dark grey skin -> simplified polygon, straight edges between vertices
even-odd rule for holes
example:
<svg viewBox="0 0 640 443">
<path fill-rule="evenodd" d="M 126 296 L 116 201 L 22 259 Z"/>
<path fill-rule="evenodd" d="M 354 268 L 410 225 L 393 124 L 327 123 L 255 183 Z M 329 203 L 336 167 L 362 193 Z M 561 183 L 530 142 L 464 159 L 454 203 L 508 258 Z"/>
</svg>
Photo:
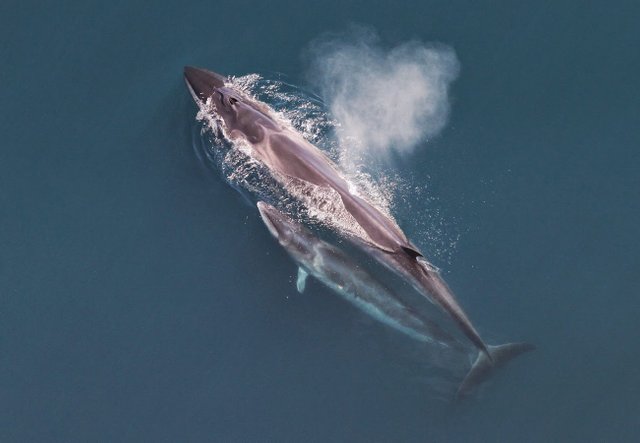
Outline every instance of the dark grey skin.
<svg viewBox="0 0 640 443">
<path fill-rule="evenodd" d="M 345 208 L 367 237 L 349 238 L 355 243 L 371 252 L 380 262 L 409 281 L 421 294 L 440 305 L 451 317 L 470 341 L 492 362 L 492 357 L 486 345 L 449 288 L 437 271 L 423 256 L 416 246 L 411 243 L 395 222 L 368 201 L 350 192 L 348 183 L 329 159 L 317 148 L 303 138 L 301 134 L 279 124 L 272 116 L 268 107 L 237 92 L 225 85 L 225 77 L 207 70 L 185 66 L 184 74 L 187 85 L 195 101 L 201 106 L 210 98 L 216 112 L 224 123 L 226 135 L 231 139 L 244 139 L 251 145 L 254 156 L 268 168 L 284 176 L 334 190 L 338 193 Z"/>
</svg>

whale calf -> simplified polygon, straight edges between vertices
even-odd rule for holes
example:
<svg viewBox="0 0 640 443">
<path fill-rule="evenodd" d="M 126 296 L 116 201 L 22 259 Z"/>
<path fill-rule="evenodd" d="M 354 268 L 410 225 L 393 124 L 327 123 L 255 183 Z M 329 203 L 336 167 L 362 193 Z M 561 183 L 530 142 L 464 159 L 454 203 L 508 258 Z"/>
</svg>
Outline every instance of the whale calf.
<svg viewBox="0 0 640 443">
<path fill-rule="evenodd" d="M 212 113 L 221 124 L 224 135 L 232 141 L 243 141 L 250 146 L 252 156 L 264 165 L 273 175 L 314 186 L 317 192 L 327 190 L 336 194 L 355 229 L 338 232 L 367 251 L 384 265 L 404 278 L 421 294 L 441 307 L 453 320 L 464 334 L 484 355 L 489 362 L 493 362 L 493 356 L 451 290 L 435 268 L 406 236 L 393 219 L 367 200 L 352 191 L 352 187 L 327 156 L 295 130 L 280 123 L 269 106 L 248 96 L 230 84 L 226 77 L 208 70 L 187 66 L 184 70 L 185 81 L 192 96 L 202 111 Z"/>
<path fill-rule="evenodd" d="M 346 300 L 376 320 L 420 342 L 440 345 L 464 353 L 468 353 L 458 340 L 441 328 L 435 321 L 421 316 L 413 309 L 405 303 L 390 289 L 376 279 L 339 248 L 321 239 L 311 231 L 267 203 L 259 201 L 257 205 L 261 218 L 271 234 L 286 251 L 298 266 L 297 290 L 302 293 L 305 289 L 307 276 L 312 276 Z M 515 357 L 535 349 L 533 345 L 526 343 L 511 343 L 497 346 L 488 345 L 491 360 L 483 352 L 479 352 L 469 371 L 459 386 L 455 396 L 456 400 L 462 400 L 468 397 L 474 390 Z"/>
<path fill-rule="evenodd" d="M 312 276 L 346 300 L 378 321 L 418 341 L 437 344 L 464 352 L 464 349 L 458 340 L 438 326 L 433 320 L 420 316 L 391 290 L 367 272 L 341 249 L 321 239 L 311 231 L 267 203 L 260 201 L 257 205 L 262 219 L 271 234 L 287 252 L 298 266 L 297 288 L 300 293 L 304 291 L 307 277 Z"/>
</svg>

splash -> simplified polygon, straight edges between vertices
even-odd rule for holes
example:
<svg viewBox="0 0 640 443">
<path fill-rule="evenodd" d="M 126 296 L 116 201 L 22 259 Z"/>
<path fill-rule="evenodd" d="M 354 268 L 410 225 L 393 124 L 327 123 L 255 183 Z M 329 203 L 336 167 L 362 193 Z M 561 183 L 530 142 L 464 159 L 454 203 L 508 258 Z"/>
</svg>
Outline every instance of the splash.
<svg viewBox="0 0 640 443">
<path fill-rule="evenodd" d="M 340 163 L 349 170 L 357 170 L 368 164 L 389 160 L 394 154 L 403 155 L 409 154 L 423 141 L 438 134 L 446 124 L 449 112 L 449 86 L 458 74 L 459 64 L 453 50 L 442 45 L 428 45 L 418 41 L 411 41 L 390 49 L 383 49 L 374 30 L 362 27 L 354 27 L 348 33 L 328 35 L 315 41 L 311 46 L 308 54 L 309 64 L 309 76 L 312 82 L 320 86 L 322 95 L 327 101 L 331 112 L 340 123 L 337 129 L 341 147 Z"/>
</svg>

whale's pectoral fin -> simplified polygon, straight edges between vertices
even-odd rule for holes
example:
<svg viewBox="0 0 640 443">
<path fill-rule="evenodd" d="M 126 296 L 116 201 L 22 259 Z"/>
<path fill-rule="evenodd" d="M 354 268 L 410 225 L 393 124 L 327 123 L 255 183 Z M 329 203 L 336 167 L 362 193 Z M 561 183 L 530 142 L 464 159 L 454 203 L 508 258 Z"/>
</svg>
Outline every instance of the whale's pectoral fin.
<svg viewBox="0 0 640 443">
<path fill-rule="evenodd" d="M 302 268 L 300 267 L 298 268 L 297 281 L 296 286 L 299 293 L 303 293 L 305 289 L 306 285 L 306 281 L 308 276 L 308 272 Z"/>
<path fill-rule="evenodd" d="M 503 366 L 516 357 L 522 354 L 537 349 L 534 345 L 527 343 L 510 343 L 508 344 L 493 346 L 488 346 L 488 351 L 491 356 L 492 362 L 488 357 L 485 352 L 479 352 L 478 355 L 469 372 L 459 387 L 457 394 L 457 399 L 463 399 L 469 395 L 475 388 L 492 376 L 495 370 Z"/>
</svg>

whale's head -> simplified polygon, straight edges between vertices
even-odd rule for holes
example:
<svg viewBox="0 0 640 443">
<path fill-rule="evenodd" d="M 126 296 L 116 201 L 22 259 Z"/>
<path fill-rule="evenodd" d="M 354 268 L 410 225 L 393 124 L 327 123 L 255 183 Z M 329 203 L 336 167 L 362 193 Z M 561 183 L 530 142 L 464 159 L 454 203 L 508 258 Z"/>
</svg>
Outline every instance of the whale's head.
<svg viewBox="0 0 640 443">
<path fill-rule="evenodd" d="M 257 205 L 259 211 L 262 219 L 272 236 L 277 239 L 282 246 L 286 248 L 295 242 L 296 232 L 298 227 L 296 223 L 277 209 L 274 207 L 260 200 Z"/>
<path fill-rule="evenodd" d="M 214 91 L 218 88 L 224 87 L 226 79 L 225 77 L 212 71 L 207 70 L 190 66 L 184 66 L 184 73 L 185 81 L 191 93 L 195 100 L 205 101 L 213 95 Z"/>
<path fill-rule="evenodd" d="M 300 264 L 312 263 L 314 257 L 317 253 L 316 247 L 319 241 L 311 232 L 274 207 L 261 201 L 256 204 L 264 223 L 272 235 L 289 254 Z"/>
<path fill-rule="evenodd" d="M 215 72 L 189 66 L 185 66 L 184 71 L 185 81 L 194 99 L 200 106 L 209 100 L 213 106 L 215 114 L 223 121 L 229 133 L 235 130 L 239 131 L 249 142 L 259 142 L 263 136 L 263 128 L 268 127 L 275 127 L 274 123 L 261 106 L 234 89 L 228 84 L 227 78 Z"/>
<path fill-rule="evenodd" d="M 224 121 L 227 127 L 233 128 L 234 124 L 237 120 L 238 110 L 236 104 L 243 99 L 239 94 L 229 87 L 225 86 L 226 78 L 220 74 L 207 70 L 189 66 L 185 66 L 184 71 L 185 81 L 193 98 L 199 105 L 208 101 L 213 105 L 215 113 Z"/>
</svg>

